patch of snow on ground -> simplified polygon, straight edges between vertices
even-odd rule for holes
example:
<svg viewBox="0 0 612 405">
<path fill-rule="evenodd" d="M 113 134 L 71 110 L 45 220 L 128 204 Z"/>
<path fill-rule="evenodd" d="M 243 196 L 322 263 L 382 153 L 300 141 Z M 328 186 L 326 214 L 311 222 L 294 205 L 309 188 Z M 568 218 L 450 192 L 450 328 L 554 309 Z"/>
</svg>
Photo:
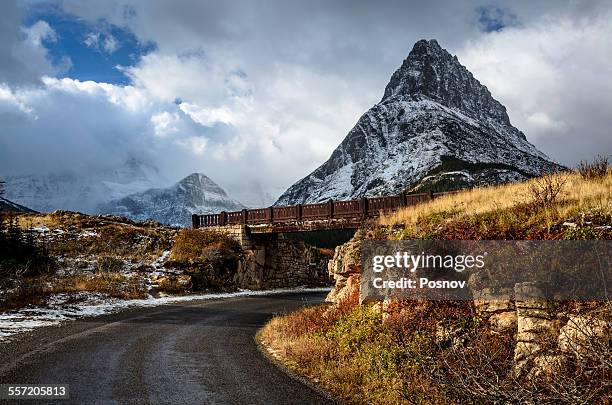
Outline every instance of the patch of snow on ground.
<svg viewBox="0 0 612 405">
<path fill-rule="evenodd" d="M 79 237 L 83 238 L 88 237 L 99 237 L 99 235 L 97 232 L 89 230 L 85 230 L 80 233 Z"/>
<path fill-rule="evenodd" d="M 161 256 L 153 263 L 153 267 L 157 268 L 155 269 L 161 268 L 169 256 L 170 255 L 170 251 L 168 250 L 164 251 L 163 251 Z"/>
<path fill-rule="evenodd" d="M 144 308 L 189 301 L 272 295 L 297 292 L 328 292 L 332 288 L 295 288 L 293 289 L 283 289 L 256 291 L 245 290 L 229 293 L 216 293 L 155 298 L 150 296 L 146 299 L 130 300 L 122 300 L 108 297 L 102 294 L 87 293 L 71 294 L 60 294 L 50 297 L 46 307 L 29 307 L 3 313 L 0 313 L 0 342 L 7 340 L 19 333 L 30 331 L 41 327 L 59 325 L 61 322 L 107 314 L 130 308 L 140 307 Z"/>
</svg>

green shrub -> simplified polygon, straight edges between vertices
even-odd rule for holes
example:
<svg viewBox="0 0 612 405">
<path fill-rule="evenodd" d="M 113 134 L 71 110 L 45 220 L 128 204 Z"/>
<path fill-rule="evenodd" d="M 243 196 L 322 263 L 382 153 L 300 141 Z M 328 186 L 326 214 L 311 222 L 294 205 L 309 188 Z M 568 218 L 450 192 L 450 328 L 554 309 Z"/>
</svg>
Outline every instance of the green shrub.
<svg viewBox="0 0 612 405">
<path fill-rule="evenodd" d="M 334 328 L 327 333 L 327 336 L 338 341 L 342 348 L 348 351 L 353 351 L 365 342 L 369 341 L 378 333 L 382 320 L 382 316 L 380 312 L 371 306 L 358 306 L 346 316 L 340 318 Z"/>
<path fill-rule="evenodd" d="M 563 236 L 563 240 L 594 240 L 601 239 L 600 235 L 596 232 L 594 228 L 590 226 L 582 227 L 568 228 L 565 232 Z"/>
</svg>

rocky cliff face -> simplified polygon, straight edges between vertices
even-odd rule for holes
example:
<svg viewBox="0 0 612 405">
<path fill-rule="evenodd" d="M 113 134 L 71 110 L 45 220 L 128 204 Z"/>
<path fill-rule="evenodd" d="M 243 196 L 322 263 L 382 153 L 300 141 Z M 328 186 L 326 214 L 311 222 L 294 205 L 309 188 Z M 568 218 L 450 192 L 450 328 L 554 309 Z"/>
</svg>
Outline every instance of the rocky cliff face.
<svg viewBox="0 0 612 405">
<path fill-rule="evenodd" d="M 361 262 L 361 243 L 366 237 L 366 231 L 360 228 L 355 234 L 351 240 L 346 243 L 335 248 L 333 257 L 328 264 L 329 275 L 334 279 L 334 286 L 326 298 L 326 302 L 336 303 L 340 303 L 353 293 L 358 292 L 360 288 Z"/>
<path fill-rule="evenodd" d="M 193 173 L 172 186 L 167 188 L 150 189 L 143 192 L 129 195 L 102 205 L 98 208 L 99 212 L 123 216 L 140 221 L 152 219 L 161 223 L 174 226 L 189 226 L 191 222 L 191 215 L 195 213 L 202 214 L 226 211 L 235 211 L 245 208 L 242 204 L 228 196 L 226 192 L 209 178 L 202 173 Z"/>
<path fill-rule="evenodd" d="M 527 141 L 525 135 L 511 124 L 506 110 L 472 74 L 434 40 L 417 42 L 401 66 L 392 76 L 381 101 L 364 114 L 327 161 L 312 173 L 290 187 L 277 201 L 276 205 L 319 202 L 331 199 L 347 199 L 369 196 L 394 194 L 406 190 L 446 190 L 470 186 L 515 181 L 555 170 L 559 167 Z"/>
</svg>

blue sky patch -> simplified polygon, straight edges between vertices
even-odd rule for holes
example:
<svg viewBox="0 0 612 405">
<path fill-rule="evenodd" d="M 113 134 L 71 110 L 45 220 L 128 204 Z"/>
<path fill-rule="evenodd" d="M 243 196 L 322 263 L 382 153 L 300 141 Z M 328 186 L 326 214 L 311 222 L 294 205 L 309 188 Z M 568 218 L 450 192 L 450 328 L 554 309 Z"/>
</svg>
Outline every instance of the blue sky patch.
<svg viewBox="0 0 612 405">
<path fill-rule="evenodd" d="M 478 25 L 481 31 L 488 32 L 496 32 L 501 30 L 508 26 L 514 26 L 518 24 L 518 19 L 516 15 L 507 10 L 493 6 L 486 7 L 478 7 L 476 10 L 478 21 Z"/>
<path fill-rule="evenodd" d="M 155 45 L 151 43 L 143 44 L 129 31 L 103 21 L 93 24 L 64 12 L 56 6 L 40 4 L 25 10 L 25 17 L 22 25 L 28 27 L 40 20 L 46 21 L 57 34 L 57 41 L 44 41 L 52 62 L 55 66 L 61 66 L 65 64 L 68 57 L 71 62 L 71 66 L 60 74 L 60 77 L 68 77 L 83 81 L 90 80 L 122 85 L 129 84 L 129 78 L 116 66 L 127 66 L 134 65 L 145 54 L 155 49 Z"/>
</svg>

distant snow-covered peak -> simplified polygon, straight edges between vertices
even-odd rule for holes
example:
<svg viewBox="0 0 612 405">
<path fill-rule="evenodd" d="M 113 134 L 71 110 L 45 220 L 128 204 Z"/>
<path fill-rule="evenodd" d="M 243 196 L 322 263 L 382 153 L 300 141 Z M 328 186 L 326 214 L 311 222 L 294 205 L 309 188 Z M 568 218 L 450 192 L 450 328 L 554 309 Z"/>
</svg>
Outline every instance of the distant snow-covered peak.
<svg viewBox="0 0 612 405">
<path fill-rule="evenodd" d="M 222 188 L 204 174 L 200 173 L 192 173 L 170 187 L 164 188 L 153 188 L 139 193 L 135 193 L 102 205 L 97 209 L 102 213 L 114 214 L 127 217 L 136 220 L 142 221 L 151 219 L 167 225 L 180 226 L 188 226 L 191 222 L 191 215 L 213 213 L 224 211 L 236 211 L 245 208 L 240 202 L 228 196 Z"/>
</svg>

